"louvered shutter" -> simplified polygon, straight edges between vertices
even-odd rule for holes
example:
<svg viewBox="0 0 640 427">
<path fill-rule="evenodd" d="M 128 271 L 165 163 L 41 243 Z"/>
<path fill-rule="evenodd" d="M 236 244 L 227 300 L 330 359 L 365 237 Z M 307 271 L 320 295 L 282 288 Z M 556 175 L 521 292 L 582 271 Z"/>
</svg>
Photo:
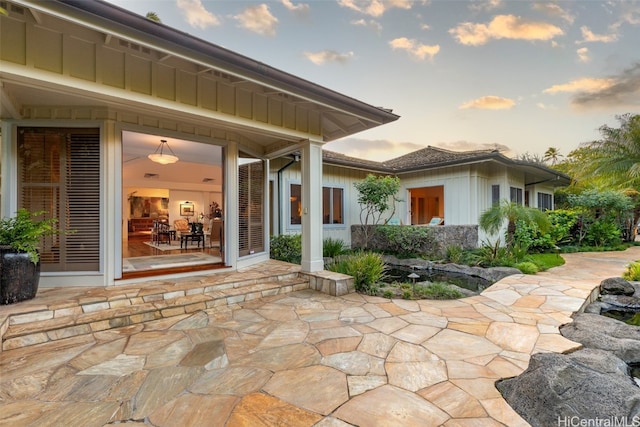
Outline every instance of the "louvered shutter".
<svg viewBox="0 0 640 427">
<path fill-rule="evenodd" d="M 239 181 L 238 185 L 239 193 L 239 256 L 243 256 L 258 252 L 264 252 L 264 220 L 263 216 L 264 202 L 264 169 L 262 160 L 254 162 L 243 164 L 239 166 Z"/>
<path fill-rule="evenodd" d="M 100 143 L 99 129 L 25 128 L 20 128 L 18 140 L 18 205 L 31 211 L 46 211 L 46 216 L 56 218 L 62 233 L 44 238 L 41 245 L 42 271 L 98 271 L 100 255 Z"/>
</svg>

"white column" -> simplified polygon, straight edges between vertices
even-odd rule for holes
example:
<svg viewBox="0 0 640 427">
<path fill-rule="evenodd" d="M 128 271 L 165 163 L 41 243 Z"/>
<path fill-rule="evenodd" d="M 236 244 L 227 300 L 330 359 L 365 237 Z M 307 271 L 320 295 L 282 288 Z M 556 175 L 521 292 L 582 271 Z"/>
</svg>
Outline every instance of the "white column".
<svg viewBox="0 0 640 427">
<path fill-rule="evenodd" d="M 224 254 L 226 265 L 237 268 L 238 260 L 238 180 L 238 159 L 239 153 L 237 143 L 230 140 L 224 151 L 226 168 L 225 169 L 224 184 L 225 193 L 223 198 L 224 202 L 223 210 L 224 228 Z"/>
<path fill-rule="evenodd" d="M 301 159 L 302 185 L 302 258 L 301 262 L 302 270 L 308 272 L 322 271 L 324 267 L 322 253 L 323 235 L 322 212 L 322 145 L 313 141 L 303 144 Z"/>
</svg>

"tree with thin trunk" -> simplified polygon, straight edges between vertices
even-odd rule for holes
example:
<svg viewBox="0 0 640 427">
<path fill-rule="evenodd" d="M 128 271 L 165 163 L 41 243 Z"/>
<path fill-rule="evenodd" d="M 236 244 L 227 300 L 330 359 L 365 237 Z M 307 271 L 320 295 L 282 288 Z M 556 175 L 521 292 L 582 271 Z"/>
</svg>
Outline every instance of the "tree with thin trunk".
<svg viewBox="0 0 640 427">
<path fill-rule="evenodd" d="M 543 159 L 546 162 L 550 161 L 552 166 L 553 166 L 557 163 L 559 158 L 563 157 L 560 153 L 558 149 L 554 147 L 550 147 L 545 151 Z"/>
<path fill-rule="evenodd" d="M 395 202 L 400 200 L 395 196 L 400 186 L 400 178 L 392 176 L 376 176 L 372 174 L 368 174 L 364 181 L 356 182 L 354 185 L 359 194 L 357 200 L 361 208 L 360 217 L 364 242 L 363 246 L 367 249 L 371 236 L 369 225 L 378 225 L 382 220 L 383 215 L 390 210 L 392 211 L 385 217 L 384 224 L 394 215 L 396 207 Z"/>
</svg>

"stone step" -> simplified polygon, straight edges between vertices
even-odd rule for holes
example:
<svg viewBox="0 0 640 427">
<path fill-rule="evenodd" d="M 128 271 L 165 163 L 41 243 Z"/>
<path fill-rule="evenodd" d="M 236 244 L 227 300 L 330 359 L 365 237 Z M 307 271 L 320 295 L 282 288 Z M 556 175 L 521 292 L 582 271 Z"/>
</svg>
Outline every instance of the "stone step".
<svg viewBox="0 0 640 427">
<path fill-rule="evenodd" d="M 218 280 L 214 283 L 203 283 L 196 280 L 167 286 L 161 283 L 136 289 L 116 288 L 94 294 L 86 293 L 77 298 L 75 302 L 61 301 L 49 304 L 47 308 L 9 315 L 2 336 L 2 350 L 18 348 L 145 322 L 182 315 L 202 310 L 310 288 L 309 279 L 296 273 L 287 273 L 278 275 L 242 280 L 235 275 L 233 281 Z"/>
</svg>

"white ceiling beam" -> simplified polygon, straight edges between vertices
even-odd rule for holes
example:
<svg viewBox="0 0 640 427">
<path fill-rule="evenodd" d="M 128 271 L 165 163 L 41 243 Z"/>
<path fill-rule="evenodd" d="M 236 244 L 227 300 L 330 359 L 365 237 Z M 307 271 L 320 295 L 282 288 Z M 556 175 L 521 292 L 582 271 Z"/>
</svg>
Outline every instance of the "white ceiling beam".
<svg viewBox="0 0 640 427">
<path fill-rule="evenodd" d="M 16 119 L 20 119 L 22 118 L 19 107 L 18 107 L 13 99 L 7 91 L 3 83 L 0 81 L 0 117 L 6 117 L 5 112 L 7 112 L 11 118 Z"/>
</svg>

